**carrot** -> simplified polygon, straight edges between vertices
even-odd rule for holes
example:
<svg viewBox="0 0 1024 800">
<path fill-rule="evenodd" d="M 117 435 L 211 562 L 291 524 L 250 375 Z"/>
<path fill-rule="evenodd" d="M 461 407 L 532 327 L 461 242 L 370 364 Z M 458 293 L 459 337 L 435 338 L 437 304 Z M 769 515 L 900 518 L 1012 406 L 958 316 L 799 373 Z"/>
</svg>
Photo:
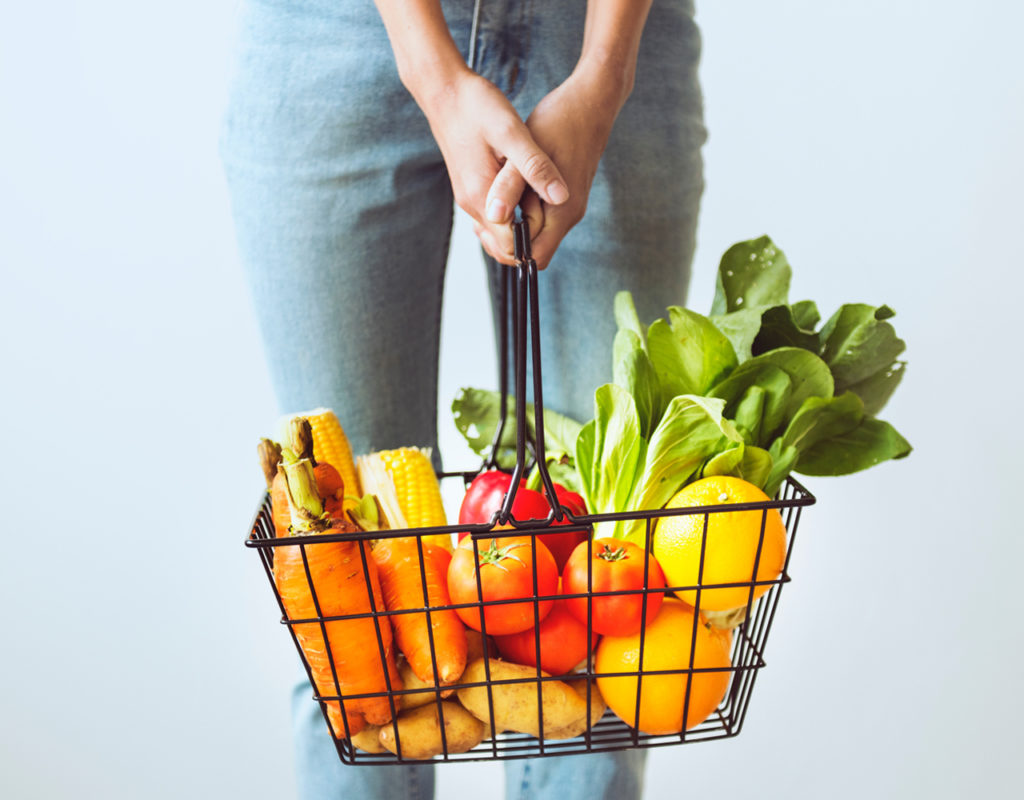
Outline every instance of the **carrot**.
<svg viewBox="0 0 1024 800">
<path fill-rule="evenodd" d="M 337 701 L 326 701 L 327 714 L 335 737 L 355 734 L 366 723 L 380 725 L 392 719 L 392 707 L 386 692 L 402 690 L 395 660 L 392 632 L 386 616 L 296 623 L 293 630 L 309 666 L 317 693 L 322 697 L 378 693 L 382 696 L 343 700 L 343 710 Z M 273 575 L 289 621 L 360 614 L 385 610 L 375 563 L 365 542 L 344 541 L 275 548 Z M 308 458 L 289 463 L 286 458 L 280 469 L 285 474 L 293 534 L 352 532 L 359 529 L 347 521 L 327 516 L 315 488 L 314 468 Z"/>
<path fill-rule="evenodd" d="M 340 472 L 332 465 L 324 461 L 319 462 L 313 457 L 314 443 L 311 423 L 305 417 L 295 417 L 290 420 L 288 429 L 291 450 L 298 459 L 307 459 L 313 464 L 317 489 L 324 502 L 325 509 L 331 517 L 342 515 L 345 484 Z"/>
<path fill-rule="evenodd" d="M 271 499 L 272 518 L 274 525 L 276 537 L 284 537 L 288 535 L 291 519 L 291 513 L 288 505 L 286 484 L 284 474 L 278 470 L 278 465 L 282 459 L 282 449 L 279 444 L 269 439 L 262 438 L 258 446 L 258 453 Z"/>
<path fill-rule="evenodd" d="M 419 549 L 416 536 L 380 538 L 373 542 L 372 554 L 378 568 L 386 608 L 391 612 L 421 609 L 420 613 L 393 614 L 391 618 L 397 644 L 416 676 L 427 684 L 436 685 L 434 666 L 435 658 L 441 685 L 451 685 L 459 679 L 466 666 L 468 645 L 465 627 L 454 610 L 439 608 L 451 605 L 446 575 L 438 558 L 434 557 L 424 544 L 422 574 Z M 375 509 L 374 519 L 368 519 L 366 504 L 350 511 L 364 529 L 387 529 L 387 519 L 378 504 Z M 431 637 L 433 641 L 434 659 L 431 655 Z M 430 608 L 429 624 L 425 608 Z"/>
</svg>

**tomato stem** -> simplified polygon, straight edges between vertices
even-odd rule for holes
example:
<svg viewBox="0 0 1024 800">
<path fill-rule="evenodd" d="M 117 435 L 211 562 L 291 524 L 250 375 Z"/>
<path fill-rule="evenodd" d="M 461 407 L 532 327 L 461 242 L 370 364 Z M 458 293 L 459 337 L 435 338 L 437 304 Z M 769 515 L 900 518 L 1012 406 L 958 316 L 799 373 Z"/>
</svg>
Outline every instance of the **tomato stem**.
<svg viewBox="0 0 1024 800">
<path fill-rule="evenodd" d="M 517 556 L 513 555 L 511 551 L 516 548 L 523 546 L 522 542 L 515 543 L 511 544 L 504 548 L 499 548 L 495 539 L 491 539 L 488 549 L 481 552 L 479 562 L 481 566 L 488 564 L 492 565 L 507 572 L 508 568 L 499 563 L 507 558 L 517 561 L 525 567 L 525 562 Z"/>
<path fill-rule="evenodd" d="M 625 548 L 621 547 L 614 549 L 606 543 L 597 554 L 597 557 L 609 562 L 617 562 L 628 558 Z"/>
</svg>

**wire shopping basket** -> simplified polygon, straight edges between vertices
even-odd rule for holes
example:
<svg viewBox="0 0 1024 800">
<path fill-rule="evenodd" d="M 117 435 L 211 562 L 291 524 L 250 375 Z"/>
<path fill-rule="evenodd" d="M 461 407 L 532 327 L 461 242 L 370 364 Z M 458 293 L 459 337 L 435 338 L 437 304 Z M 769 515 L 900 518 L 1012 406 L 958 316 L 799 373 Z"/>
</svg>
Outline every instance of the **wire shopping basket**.
<svg viewBox="0 0 1024 800">
<path fill-rule="evenodd" d="M 507 416 L 508 328 L 512 326 L 517 459 L 502 507 L 489 522 L 427 528 L 275 537 L 270 496 L 263 496 L 245 544 L 259 554 L 282 616 L 304 665 L 341 761 L 353 765 L 417 763 L 428 757 L 445 762 L 527 758 L 691 743 L 735 736 L 741 731 L 784 583 L 802 509 L 816 500 L 796 479 L 788 478 L 774 500 L 664 509 L 628 509 L 606 514 L 572 514 L 559 500 L 546 466 L 536 266 L 530 255 L 526 223 L 514 223 L 516 266 L 505 271 L 502 302 L 506 319 L 501 331 L 501 414 L 490 455 L 478 471 L 439 474 L 440 479 L 469 482 L 481 472 L 494 467 Z M 483 545 L 527 537 L 531 553 L 532 595 L 515 599 L 486 599 L 477 569 L 477 595 L 471 602 L 432 604 L 428 594 L 424 537 L 465 533 L 476 565 Z M 695 581 L 682 585 L 659 585 L 652 574 L 652 559 L 644 557 L 642 587 L 594 592 L 594 525 L 630 521 L 642 530 L 647 553 L 651 553 L 654 531 L 666 520 L 685 517 L 701 541 Z M 361 609 L 325 616 L 310 564 L 340 542 L 352 548 L 346 569 L 362 571 L 367 586 L 372 586 L 376 574 L 369 548 L 373 541 L 401 538 L 415 541 L 423 592 L 423 607 L 391 610 L 371 590 Z M 453 611 L 479 624 L 473 661 L 454 683 L 408 686 L 399 681 L 390 647 L 392 622 L 398 614 L 415 614 L 427 631 L 433 675 L 440 675 L 434 620 Z M 541 622 L 553 602 L 579 601 L 586 603 L 586 642 L 595 640 L 594 609 L 600 601 L 628 599 L 640 604 L 640 629 L 632 636 L 606 636 L 568 675 L 542 672 Z M 752 572 L 747 580 L 723 582 L 705 574 L 708 531 L 722 515 L 741 512 L 760 520 Z M 586 534 L 587 593 L 542 588 L 536 559 L 540 537 Z M 343 626 L 358 621 L 373 632 L 384 689 L 352 692 L 338 674 L 348 645 Z M 533 666 L 505 662 L 487 628 L 490 611 L 513 602 L 531 609 Z M 290 618 L 275 578 L 275 562 L 283 553 L 302 562 L 312 613 Z M 511 513 L 519 484 L 528 469 L 537 469 L 551 508 L 545 519 L 518 520 Z M 709 624 L 700 597 L 727 590 L 740 593 L 747 602 L 733 611 L 729 634 Z M 785 540 L 781 570 L 766 579 L 758 572 L 767 533 L 777 515 Z M 367 745 L 359 710 L 371 701 L 386 717 Z M 526 371 L 528 350 L 533 372 L 533 452 L 527 450 Z M 326 650 L 329 672 L 316 674 L 307 655 L 311 646 Z M 620 657 L 602 660 L 604 650 Z M 647 610 L 659 606 L 653 621 Z"/>
</svg>

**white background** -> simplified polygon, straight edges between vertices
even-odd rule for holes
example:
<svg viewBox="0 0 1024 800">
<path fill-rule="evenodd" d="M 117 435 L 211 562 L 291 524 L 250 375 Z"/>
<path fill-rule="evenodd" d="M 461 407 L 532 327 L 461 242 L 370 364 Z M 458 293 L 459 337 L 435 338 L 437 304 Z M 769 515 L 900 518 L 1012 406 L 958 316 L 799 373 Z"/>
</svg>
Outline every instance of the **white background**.
<svg viewBox="0 0 1024 800">
<path fill-rule="evenodd" d="M 135 3 L 124 0 L 5 4 L 0 15 L 0 332 L 3 425 L 0 668 L 0 795 L 6 798 L 292 798 L 286 690 L 298 663 L 255 555 L 241 546 L 261 482 L 253 445 L 275 420 L 270 388 L 235 248 L 215 142 L 225 91 L 234 8 L 228 2 Z M 734 740 L 652 752 L 646 797 L 1017 797 L 1020 769 L 1022 547 L 1020 328 L 1024 162 L 1024 65 L 1018 40 L 1024 6 L 1007 2 L 708 0 L 698 10 L 705 37 L 703 72 L 710 139 L 706 148 L 707 181 L 690 306 L 707 311 L 718 256 L 732 242 L 769 232 L 794 264 L 793 299 L 813 298 L 827 315 L 844 300 L 891 304 L 911 362 L 905 381 L 885 413 L 917 448 L 911 458 L 849 478 L 808 481 L 820 503 L 805 513 L 786 589 L 743 733 Z M 490 380 L 483 276 L 464 224 L 455 241 L 448 290 L 441 401 L 445 408 L 458 387 Z M 439 797 L 500 794 L 500 766 L 455 765 L 440 772 Z M 446 414 L 442 412 L 443 449 L 450 465 L 468 464 Z"/>
</svg>

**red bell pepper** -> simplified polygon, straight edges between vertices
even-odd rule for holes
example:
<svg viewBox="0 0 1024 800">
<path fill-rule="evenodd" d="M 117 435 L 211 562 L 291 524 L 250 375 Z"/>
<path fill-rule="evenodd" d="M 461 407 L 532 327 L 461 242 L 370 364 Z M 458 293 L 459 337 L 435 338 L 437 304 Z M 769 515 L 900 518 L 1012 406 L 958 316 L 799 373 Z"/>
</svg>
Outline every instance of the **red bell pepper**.
<svg viewBox="0 0 1024 800">
<path fill-rule="evenodd" d="M 459 524 L 489 522 L 502 504 L 511 484 L 512 475 L 495 469 L 479 474 L 471 483 L 460 507 Z M 544 494 L 526 488 L 525 481 L 521 480 L 511 508 L 512 517 L 521 521 L 547 518 L 552 508 Z M 538 534 L 539 539 L 549 548 L 560 571 L 577 545 L 588 537 L 586 531 L 571 531 L 563 533 L 550 532 Z M 575 516 L 586 514 L 586 507 L 581 496 L 555 483 L 554 487 L 559 502 L 567 512 Z M 569 519 L 564 518 L 554 524 L 569 524 Z M 469 532 L 464 532 L 459 534 L 460 542 Z"/>
</svg>

